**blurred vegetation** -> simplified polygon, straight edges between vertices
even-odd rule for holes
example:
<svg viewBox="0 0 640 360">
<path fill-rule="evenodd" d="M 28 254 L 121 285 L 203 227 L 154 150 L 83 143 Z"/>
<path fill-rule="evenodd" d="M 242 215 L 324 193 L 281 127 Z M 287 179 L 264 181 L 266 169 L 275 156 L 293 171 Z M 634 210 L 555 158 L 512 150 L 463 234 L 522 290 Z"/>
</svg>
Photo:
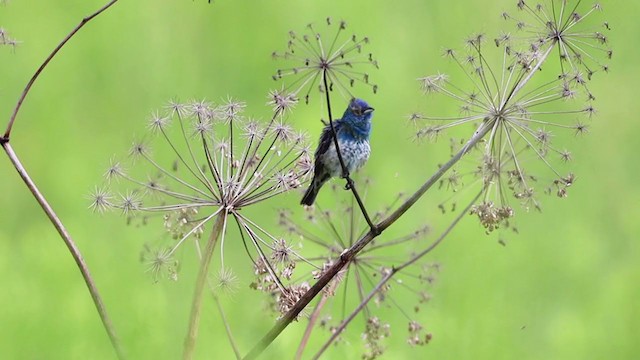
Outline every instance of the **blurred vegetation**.
<svg viewBox="0 0 640 360">
<path fill-rule="evenodd" d="M 122 1 L 89 24 L 57 56 L 36 83 L 18 118 L 11 141 L 21 160 L 77 242 L 91 270 L 121 338 L 132 359 L 177 358 L 181 355 L 196 271 L 196 254 L 183 251 L 180 281 L 155 283 L 138 260 L 143 243 L 160 234 L 162 229 L 128 226 L 117 214 L 96 215 L 89 212 L 87 196 L 109 164 L 112 154 L 124 154 L 135 135 L 144 132 L 149 114 L 172 98 L 221 100 L 229 95 L 247 101 L 250 115 L 268 117 L 267 91 L 277 86 L 270 77 L 278 66 L 269 56 L 286 45 L 288 31 L 303 29 L 308 22 L 322 22 L 326 16 L 348 21 L 350 31 L 371 37 L 370 47 L 381 67 L 370 75 L 379 86 L 378 95 L 362 94 L 376 109 L 372 139 L 373 156 L 364 171 L 373 181 L 368 199 L 373 210 L 390 202 L 399 191 L 409 192 L 449 157 L 448 141 L 416 144 L 405 116 L 418 109 L 426 110 L 415 78 L 452 69 L 441 56 L 443 47 L 462 47 L 465 36 L 482 31 L 491 37 L 507 26 L 498 14 L 515 8 L 515 1 L 370 1 L 365 4 L 345 1 L 300 2 L 279 0 L 242 2 L 220 0 L 211 5 L 202 0 Z M 610 74 L 596 77 L 591 86 L 599 110 L 587 137 L 564 137 L 575 156 L 573 167 L 578 179 L 567 199 L 545 198 L 543 213 L 517 213 L 520 235 L 509 235 L 503 247 L 470 216 L 426 260 L 442 264 L 430 303 L 417 315 L 434 338 L 428 346 L 413 348 L 406 344 L 406 322 L 393 307 L 380 312 L 392 325 L 392 337 L 386 341 L 388 358 L 631 359 L 640 352 L 636 327 L 640 321 L 639 198 L 640 163 L 635 152 L 639 130 L 637 98 L 640 24 L 633 17 L 640 9 L 637 2 L 602 1 L 614 51 Z M 0 270 L 4 275 L 0 297 L 0 352 L 5 359 L 107 359 L 115 357 L 81 277 L 67 250 L 5 156 L 0 156 Z M 7 120 L 21 91 L 39 64 L 80 19 L 104 4 L 99 1 L 66 0 L 61 2 L 16 0 L 0 5 L 0 25 L 21 42 L 15 50 L 0 46 L 0 117 Z M 228 247 L 227 257 L 239 275 L 241 291 L 222 300 L 241 349 L 246 352 L 270 327 L 274 319 L 265 316 L 263 302 L 247 288 L 253 272 L 241 245 Z M 428 224 L 437 232 L 448 224 L 436 206 L 447 194 L 432 192 L 388 231 L 391 237 Z M 198 352 L 200 358 L 232 353 L 212 301 L 205 303 Z M 306 322 L 302 321 L 289 327 L 269 349 L 263 358 L 292 358 Z M 316 138 L 320 130 L 321 104 L 317 102 L 295 109 L 293 123 Z M 347 342 L 331 350 L 326 358 L 359 358 L 362 351 L 361 320 L 346 334 Z M 277 232 L 276 208 L 298 206 L 297 191 L 265 206 L 256 216 Z M 307 355 L 323 343 L 329 333 L 316 330 Z"/>
</svg>

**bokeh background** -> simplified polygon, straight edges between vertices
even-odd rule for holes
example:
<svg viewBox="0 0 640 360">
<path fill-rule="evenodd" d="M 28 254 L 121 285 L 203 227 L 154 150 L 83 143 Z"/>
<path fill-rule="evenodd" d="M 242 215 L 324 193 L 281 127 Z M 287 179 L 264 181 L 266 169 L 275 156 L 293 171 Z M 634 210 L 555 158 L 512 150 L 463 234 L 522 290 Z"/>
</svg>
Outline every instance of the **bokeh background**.
<svg viewBox="0 0 640 360">
<path fill-rule="evenodd" d="M 118 214 L 96 215 L 89 210 L 87 195 L 100 180 L 112 154 L 125 154 L 132 138 L 144 132 L 148 115 L 172 98 L 221 100 L 230 95 L 247 101 L 249 114 L 267 118 L 266 93 L 276 86 L 270 77 L 279 65 L 271 59 L 271 52 L 284 49 L 288 30 L 301 30 L 308 22 L 322 22 L 327 16 L 348 21 L 350 31 L 368 36 L 381 68 L 370 75 L 379 86 L 378 95 L 364 95 L 376 108 L 372 156 L 365 173 L 374 180 L 368 200 L 373 208 L 389 202 L 398 191 L 411 191 L 449 155 L 448 141 L 416 144 L 405 116 L 426 106 L 415 78 L 447 70 L 454 66 L 441 58 L 443 47 L 460 47 L 467 35 L 483 31 L 491 38 L 508 25 L 498 18 L 503 9 L 515 12 L 515 1 L 366 1 L 218 1 L 213 4 L 190 0 L 152 1 L 122 1 L 85 27 L 58 55 L 37 82 L 22 109 L 12 135 L 12 144 L 29 172 L 66 225 L 87 261 L 125 348 L 132 359 L 180 358 L 196 271 L 195 256 L 185 253 L 179 282 L 154 282 L 138 259 L 144 240 L 159 230 L 127 226 Z M 604 18 L 611 24 L 610 42 L 615 54 L 609 75 L 596 77 L 590 88 L 596 94 L 598 113 L 586 138 L 565 137 L 576 158 L 572 166 L 578 178 L 567 199 L 546 198 L 543 213 L 518 213 L 519 236 L 510 235 L 503 247 L 497 235 L 487 236 L 474 218 L 468 217 L 427 259 L 442 265 L 429 303 L 418 316 L 434 338 L 427 347 L 412 348 L 406 344 L 406 321 L 393 309 L 382 309 L 386 321 L 392 322 L 392 336 L 385 341 L 387 358 L 506 359 L 634 359 L 640 351 L 640 245 L 638 241 L 640 208 L 638 145 L 639 23 L 635 18 L 640 9 L 636 2 L 603 1 Z M 4 155 L 0 158 L 0 357 L 7 359 L 110 359 L 115 357 L 79 272 L 63 243 Z M 104 4 L 100 1 L 12 1 L 0 5 L 0 25 L 21 42 L 15 51 L 0 47 L 0 118 L 7 120 L 21 91 L 39 64 L 80 19 Z M 246 289 L 252 273 L 240 246 L 228 246 L 228 255 L 237 264 L 241 290 L 223 301 L 240 348 L 244 353 L 270 328 L 274 318 L 264 312 L 262 297 Z M 198 358 L 233 358 L 213 302 L 206 302 L 197 354 Z M 448 224 L 436 206 L 446 194 L 430 193 L 387 233 L 392 237 L 429 223 L 437 234 Z M 289 327 L 266 352 L 263 358 L 292 358 L 306 320 Z M 360 358 L 362 321 L 357 321 L 343 344 L 328 351 L 327 358 Z M 322 110 L 319 102 L 296 109 L 294 124 L 317 138 Z M 274 209 L 297 205 L 297 192 L 265 206 L 257 215 L 262 224 L 277 229 Z M 327 332 L 317 331 L 309 347 L 308 356 L 327 338 Z"/>
</svg>

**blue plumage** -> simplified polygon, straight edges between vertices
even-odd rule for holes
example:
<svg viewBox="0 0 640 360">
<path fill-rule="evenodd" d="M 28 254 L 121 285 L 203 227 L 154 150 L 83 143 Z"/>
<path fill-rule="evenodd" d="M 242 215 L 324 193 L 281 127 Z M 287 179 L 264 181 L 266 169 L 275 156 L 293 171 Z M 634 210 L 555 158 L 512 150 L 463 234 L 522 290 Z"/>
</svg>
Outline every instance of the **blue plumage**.
<svg viewBox="0 0 640 360">
<path fill-rule="evenodd" d="M 368 160 L 370 153 L 369 137 L 371 129 L 371 120 L 373 109 L 362 99 L 352 99 L 342 118 L 334 121 L 334 125 L 341 154 L 346 167 L 350 173 L 360 168 Z M 312 205 L 320 189 L 331 177 L 342 176 L 342 169 L 336 151 L 330 124 L 326 124 L 321 134 L 318 147 L 315 153 L 314 175 L 310 185 L 301 201 L 303 205 Z"/>
</svg>

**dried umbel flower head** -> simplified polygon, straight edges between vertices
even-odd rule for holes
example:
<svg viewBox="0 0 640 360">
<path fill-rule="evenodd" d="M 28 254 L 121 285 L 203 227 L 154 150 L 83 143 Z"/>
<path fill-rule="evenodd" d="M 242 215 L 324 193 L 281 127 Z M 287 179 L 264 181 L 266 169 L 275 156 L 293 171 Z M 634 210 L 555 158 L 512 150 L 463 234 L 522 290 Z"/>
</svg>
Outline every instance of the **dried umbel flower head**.
<svg viewBox="0 0 640 360">
<path fill-rule="evenodd" d="M 287 112 L 292 110 L 294 106 L 298 103 L 298 96 L 294 93 L 289 92 L 283 88 L 279 90 L 273 90 L 269 92 L 268 97 L 269 100 L 267 104 L 271 106 L 275 114 L 276 113 L 283 114 Z"/>
<path fill-rule="evenodd" d="M 549 7 L 541 6 L 531 8 L 522 0 L 517 6 L 531 14 L 534 22 L 544 21 L 545 26 L 536 37 L 535 44 L 527 41 L 526 46 L 518 46 L 516 38 L 504 35 L 493 44 L 487 45 L 484 34 L 472 35 L 466 42 L 466 53 L 460 54 L 453 50 L 446 50 L 444 55 L 463 71 L 467 84 L 460 84 L 443 74 L 428 76 L 419 79 L 424 93 L 431 95 L 443 95 L 458 103 L 458 114 L 446 116 L 412 114 L 410 120 L 418 125 L 417 138 L 436 138 L 445 131 L 463 124 L 471 124 L 476 130 L 472 138 L 483 138 L 474 148 L 462 141 L 459 151 L 476 153 L 478 161 L 469 169 L 460 167 L 443 180 L 447 187 L 456 190 L 461 185 L 479 184 L 485 194 L 471 211 L 489 232 L 508 223 L 516 212 L 510 203 L 513 198 L 523 205 L 525 209 L 540 209 L 538 194 L 545 191 L 566 198 L 568 188 L 576 181 L 573 173 L 559 169 L 572 159 L 571 152 L 555 144 L 554 139 L 563 130 L 578 134 L 586 133 L 586 123 L 596 112 L 593 106 L 595 98 L 586 85 L 595 71 L 587 62 L 597 62 L 603 51 L 588 45 L 588 39 L 580 40 L 579 27 L 595 9 L 588 10 L 584 16 L 577 15 L 580 0 L 569 6 L 570 1 L 551 1 Z M 562 61 L 570 65 L 562 67 L 558 74 L 551 67 L 544 66 L 559 51 Z M 587 75 L 581 72 L 581 68 L 589 69 Z"/>
<path fill-rule="evenodd" d="M 596 19 L 603 9 L 599 3 L 589 4 L 581 0 L 549 0 L 537 3 L 519 0 L 517 4 L 518 12 L 513 16 L 506 12 L 502 14 L 503 18 L 514 23 L 517 29 L 513 37 L 503 35 L 495 40 L 497 44 L 504 42 L 510 43 L 512 38 L 519 39 L 532 50 L 540 51 L 548 47 L 556 47 L 561 61 L 561 73 L 582 73 L 588 80 L 597 72 L 602 71 L 607 72 L 610 66 L 602 61 L 611 59 L 613 53 L 609 46 L 607 33 L 610 29 L 609 22 Z"/>
<path fill-rule="evenodd" d="M 430 228 L 425 226 L 401 237 L 381 237 L 372 242 L 353 258 L 335 278 L 324 288 L 322 304 L 315 308 L 312 318 L 319 319 L 329 319 L 316 324 L 332 331 L 347 317 L 349 308 L 355 308 L 368 294 L 374 290 L 378 281 L 390 273 L 393 266 L 404 262 L 408 254 L 420 247 Z M 355 200 L 351 199 L 346 202 L 341 202 L 329 210 L 316 203 L 314 207 L 305 209 L 301 220 L 289 211 L 281 210 L 279 221 L 281 226 L 305 246 L 305 253 L 307 261 L 312 263 L 312 276 L 317 279 L 322 276 L 333 264 L 332 259 L 336 259 L 369 229 L 367 224 L 362 218 Z M 389 325 L 381 323 L 376 313 L 378 308 L 389 306 L 398 307 L 409 322 L 416 322 L 415 315 L 431 297 L 427 291 L 434 281 L 440 266 L 422 262 L 415 264 L 400 273 L 390 281 L 377 289 L 371 303 L 365 303 L 361 310 L 364 317 L 370 320 L 365 327 L 363 335 L 366 349 L 363 358 L 375 357 L 383 352 L 382 340 L 389 336 Z M 374 221 L 385 217 L 402 198 L 400 194 L 389 206 L 373 215 Z M 366 196 L 367 186 L 363 186 L 362 194 Z M 344 191 L 334 186 L 332 191 Z M 413 311 L 406 311 L 407 307 Z M 369 183 L 363 180 L 364 185 Z"/>
<path fill-rule="evenodd" d="M 309 283 L 304 280 L 300 281 L 299 276 L 294 279 L 294 274 L 300 273 L 296 269 L 298 263 L 313 264 L 301 256 L 293 245 L 289 243 L 285 238 L 274 239 L 269 249 L 270 253 L 267 257 L 258 259 L 254 264 L 254 268 L 255 280 L 251 283 L 250 288 L 263 292 L 269 295 L 271 300 L 270 307 L 279 314 L 286 314 L 291 308 L 310 287 Z"/>
<path fill-rule="evenodd" d="M 228 294 L 233 294 L 238 290 L 239 284 L 238 279 L 234 273 L 230 268 L 221 268 L 216 278 L 217 282 L 216 284 L 219 289 Z"/>
<path fill-rule="evenodd" d="M 309 24 L 304 32 L 299 34 L 293 31 L 289 31 L 289 40 L 285 52 L 273 52 L 273 58 L 283 60 L 291 66 L 279 69 L 273 77 L 274 80 L 289 79 L 286 84 L 289 93 L 303 97 L 308 104 L 310 92 L 317 86 L 321 93 L 325 91 L 325 80 L 329 91 L 338 90 L 346 100 L 355 97 L 351 90 L 358 82 L 372 89 L 375 94 L 377 90 L 377 85 L 370 83 L 369 74 L 359 68 L 370 66 L 378 69 L 378 64 L 371 53 L 366 52 L 364 48 L 369 42 L 368 37 L 360 37 L 346 34 L 347 23 L 343 21 L 335 22 L 330 18 L 326 18 L 326 29 L 318 30 L 321 26 Z"/>
<path fill-rule="evenodd" d="M 205 101 L 194 101 L 186 103 L 171 102 L 164 111 L 151 114 L 148 125 L 149 134 L 142 140 L 132 144 L 127 161 L 113 160 L 105 174 L 105 184 L 93 191 L 91 208 L 101 213 L 109 209 L 119 210 L 131 220 L 141 217 L 144 222 L 155 214 L 161 215 L 164 229 L 172 240 L 171 245 L 147 251 L 144 257 L 155 277 L 170 266 L 169 277 L 174 278 L 177 267 L 173 259 L 175 252 L 189 240 L 195 243 L 198 253 L 202 251 L 200 242 L 209 225 L 221 219 L 220 242 L 221 246 L 220 283 L 230 284 L 231 274 L 224 264 L 224 247 L 228 221 L 235 221 L 247 249 L 254 248 L 254 258 L 271 261 L 266 254 L 279 246 L 269 234 L 242 213 L 243 209 L 299 187 L 307 180 L 311 162 L 304 135 L 297 133 L 286 123 L 281 110 L 275 111 L 271 120 L 267 122 L 247 118 L 244 114 L 245 103 L 229 98 L 218 106 Z"/>
<path fill-rule="evenodd" d="M 158 281 L 162 278 L 167 278 L 175 281 L 178 280 L 178 271 L 179 265 L 178 261 L 173 258 L 170 248 L 153 248 L 145 244 L 142 254 L 141 252 L 141 261 L 147 265 L 147 270 L 153 277 L 154 281 Z"/>
</svg>

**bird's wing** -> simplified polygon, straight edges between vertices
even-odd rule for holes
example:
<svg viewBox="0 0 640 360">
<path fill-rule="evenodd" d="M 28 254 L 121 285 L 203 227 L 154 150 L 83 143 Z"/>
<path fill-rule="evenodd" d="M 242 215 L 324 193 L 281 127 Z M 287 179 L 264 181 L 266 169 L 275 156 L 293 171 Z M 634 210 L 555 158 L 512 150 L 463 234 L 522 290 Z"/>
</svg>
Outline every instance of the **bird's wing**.
<svg viewBox="0 0 640 360">
<path fill-rule="evenodd" d="M 315 155 L 316 163 L 319 156 L 326 153 L 333 141 L 332 133 L 330 124 L 327 124 L 323 129 L 319 141 L 318 146 L 316 150 Z M 336 133 L 338 133 L 342 123 L 338 120 L 333 122 Z"/>
<path fill-rule="evenodd" d="M 320 159 L 321 156 L 327 152 L 333 142 L 332 132 L 331 129 L 331 125 L 327 124 L 323 129 L 319 141 L 318 146 L 315 153 L 314 174 L 320 179 L 326 180 L 325 178 L 328 174 L 325 169 L 325 165 Z M 341 126 L 341 124 L 339 120 L 333 122 L 336 133 Z"/>
</svg>

